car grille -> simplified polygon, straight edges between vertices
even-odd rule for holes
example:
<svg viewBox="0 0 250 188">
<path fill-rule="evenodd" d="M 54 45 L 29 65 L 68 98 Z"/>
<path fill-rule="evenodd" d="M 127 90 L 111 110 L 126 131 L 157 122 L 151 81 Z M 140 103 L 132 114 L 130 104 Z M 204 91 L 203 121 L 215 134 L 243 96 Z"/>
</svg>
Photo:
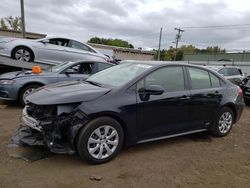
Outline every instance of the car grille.
<svg viewBox="0 0 250 188">
<path fill-rule="evenodd" d="M 32 117 L 38 120 L 42 120 L 55 117 L 57 114 L 57 107 L 54 105 L 37 105 L 32 103 L 28 103 L 26 107 L 27 109 L 27 114 Z"/>
</svg>

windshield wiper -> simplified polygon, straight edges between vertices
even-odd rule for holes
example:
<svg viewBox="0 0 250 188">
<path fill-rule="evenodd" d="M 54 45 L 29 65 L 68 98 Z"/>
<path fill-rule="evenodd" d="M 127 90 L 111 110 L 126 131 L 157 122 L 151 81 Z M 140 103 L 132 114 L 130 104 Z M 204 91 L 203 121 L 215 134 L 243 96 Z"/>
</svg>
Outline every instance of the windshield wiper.
<svg viewBox="0 0 250 188">
<path fill-rule="evenodd" d="M 92 81 L 86 80 L 85 82 L 89 83 L 96 86 L 102 87 L 102 84 Z"/>
</svg>

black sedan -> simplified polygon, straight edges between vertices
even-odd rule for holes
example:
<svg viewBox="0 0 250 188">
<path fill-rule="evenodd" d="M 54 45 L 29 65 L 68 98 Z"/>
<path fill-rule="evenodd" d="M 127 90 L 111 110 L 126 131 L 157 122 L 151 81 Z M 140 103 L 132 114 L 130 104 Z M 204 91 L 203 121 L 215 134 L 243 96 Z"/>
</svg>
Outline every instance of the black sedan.
<svg viewBox="0 0 250 188">
<path fill-rule="evenodd" d="M 244 106 L 242 90 L 216 73 L 203 67 L 184 64 L 160 62 L 127 61 L 98 73 L 90 77 L 85 81 L 72 82 L 56 84 L 39 89 L 27 97 L 28 103 L 24 109 L 21 121 L 21 126 L 18 131 L 19 143 L 31 145 L 46 145 L 52 152 L 71 154 L 77 152 L 81 158 L 91 163 L 97 164 L 106 162 L 115 157 L 124 145 L 129 145 L 199 132 L 208 131 L 214 135 L 220 137 L 227 135 L 235 123 L 239 120 Z"/>
</svg>

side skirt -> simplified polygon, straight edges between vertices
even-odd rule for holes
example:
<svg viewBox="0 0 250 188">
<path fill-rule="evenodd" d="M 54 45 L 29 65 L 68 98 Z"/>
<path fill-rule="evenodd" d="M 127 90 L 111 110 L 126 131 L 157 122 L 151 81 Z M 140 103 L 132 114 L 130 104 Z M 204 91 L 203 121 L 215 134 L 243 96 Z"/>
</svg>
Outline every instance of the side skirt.
<svg viewBox="0 0 250 188">
<path fill-rule="evenodd" d="M 195 133 L 207 131 L 207 129 L 200 129 L 198 130 L 190 131 L 182 133 L 170 135 L 159 137 L 148 139 L 138 141 L 136 144 L 148 142 L 160 140 L 168 138 L 176 137 L 190 134 Z"/>
</svg>

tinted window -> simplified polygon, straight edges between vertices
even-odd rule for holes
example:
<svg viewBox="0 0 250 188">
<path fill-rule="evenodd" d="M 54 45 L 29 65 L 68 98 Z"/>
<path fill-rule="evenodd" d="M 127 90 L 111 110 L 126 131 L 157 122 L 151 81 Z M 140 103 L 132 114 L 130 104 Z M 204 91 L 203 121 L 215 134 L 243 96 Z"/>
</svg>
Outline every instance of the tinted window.
<svg viewBox="0 0 250 188">
<path fill-rule="evenodd" d="M 219 73 L 223 75 L 223 76 L 227 76 L 227 71 L 224 67 L 223 69 L 221 69 L 217 72 Z"/>
<path fill-rule="evenodd" d="M 75 41 L 72 40 L 70 43 L 69 47 L 71 47 L 77 49 L 83 50 L 91 52 L 94 52 L 92 49 L 85 45 L 79 42 Z"/>
<path fill-rule="evenodd" d="M 238 69 L 236 68 L 228 68 L 227 71 L 227 75 L 230 76 L 236 75 L 240 75 L 240 73 Z"/>
<path fill-rule="evenodd" d="M 106 63 L 98 63 L 98 71 L 99 71 L 112 67 L 110 66 L 114 66 L 113 65 Z"/>
<path fill-rule="evenodd" d="M 203 70 L 195 68 L 188 68 L 189 70 L 191 81 L 191 85 L 192 89 L 201 89 L 210 88 L 210 80 L 208 71 Z"/>
<path fill-rule="evenodd" d="M 65 39 L 61 39 L 53 38 L 55 39 L 50 39 L 49 42 L 51 44 L 61 46 L 68 46 L 69 40 Z"/>
<path fill-rule="evenodd" d="M 159 85 L 163 87 L 167 92 L 179 91 L 184 90 L 184 80 L 183 71 L 182 67 L 165 67 L 167 68 L 162 68 L 158 70 L 155 71 L 146 77 L 145 79 L 138 83 L 138 90 L 140 86 L 141 87 L 151 85 Z"/>
<path fill-rule="evenodd" d="M 211 84 L 213 88 L 220 87 L 220 79 L 211 73 L 210 74 Z"/>
<path fill-rule="evenodd" d="M 71 67 L 65 70 L 65 72 L 69 73 L 70 74 L 93 74 L 94 72 L 94 64 L 92 63 L 80 63 L 82 64 L 78 64 Z"/>
</svg>

